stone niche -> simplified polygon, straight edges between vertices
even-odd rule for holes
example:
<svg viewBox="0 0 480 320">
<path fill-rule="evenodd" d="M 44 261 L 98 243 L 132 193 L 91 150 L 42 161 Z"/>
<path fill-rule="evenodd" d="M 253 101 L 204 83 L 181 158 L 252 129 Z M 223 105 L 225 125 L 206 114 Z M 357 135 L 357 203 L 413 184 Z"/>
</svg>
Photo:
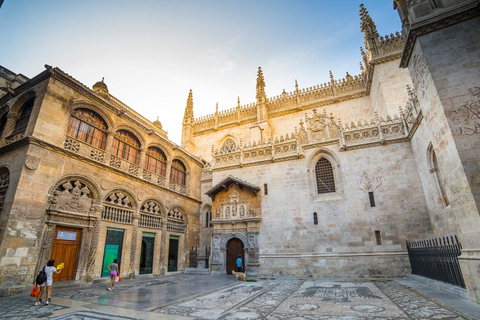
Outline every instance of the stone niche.
<svg viewBox="0 0 480 320">
<path fill-rule="evenodd" d="M 258 275 L 259 261 L 259 255 L 258 238 L 261 220 L 261 199 L 259 194 L 260 188 L 255 185 L 230 175 L 210 189 L 206 194 L 212 198 L 212 257 L 211 268 L 212 274 L 226 274 L 227 262 L 227 244 L 232 239 L 239 239 L 243 244 L 243 248 L 245 256 L 245 270 L 248 275 L 253 276 Z"/>
</svg>

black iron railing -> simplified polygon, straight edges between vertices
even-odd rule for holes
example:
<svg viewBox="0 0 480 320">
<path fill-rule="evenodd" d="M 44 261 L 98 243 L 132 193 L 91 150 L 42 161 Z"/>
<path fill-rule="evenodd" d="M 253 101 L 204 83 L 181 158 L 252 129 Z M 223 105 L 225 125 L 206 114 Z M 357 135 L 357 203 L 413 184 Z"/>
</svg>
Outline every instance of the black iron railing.
<svg viewBox="0 0 480 320">
<path fill-rule="evenodd" d="M 462 247 L 456 236 L 449 236 L 441 238 L 417 241 L 410 242 L 408 240 L 406 244 L 408 251 L 412 273 L 432 279 L 452 284 L 453 285 L 465 288 L 465 285 L 458 259 L 461 253 Z"/>
<path fill-rule="evenodd" d="M 204 261 L 204 264 L 205 268 L 209 268 L 209 265 L 210 247 L 205 246 L 205 256 L 199 255 L 199 251 L 197 247 L 192 247 L 192 249 L 190 252 L 190 260 L 189 267 L 193 268 L 197 268 L 199 262 Z"/>
</svg>

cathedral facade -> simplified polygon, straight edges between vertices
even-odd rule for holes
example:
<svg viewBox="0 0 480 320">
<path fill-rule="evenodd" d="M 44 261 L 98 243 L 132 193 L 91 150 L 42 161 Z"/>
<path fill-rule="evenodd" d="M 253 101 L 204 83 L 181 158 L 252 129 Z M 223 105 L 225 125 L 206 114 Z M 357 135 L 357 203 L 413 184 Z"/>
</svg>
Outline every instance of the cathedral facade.
<svg viewBox="0 0 480 320">
<path fill-rule="evenodd" d="M 1 68 L 3 96 L 0 100 L 0 280 L 3 294 L 31 285 L 34 274 L 50 257 L 59 257 L 69 266 L 60 280 L 92 281 L 105 275 L 105 267 L 115 258 L 120 260 L 121 275 L 133 277 L 144 274 L 159 275 L 186 270 L 192 247 L 209 248 L 209 273 L 230 275 L 237 257 L 242 256 L 247 275 L 263 277 L 401 277 L 411 272 L 405 241 L 457 235 L 463 246 L 460 264 L 470 300 L 480 301 L 480 185 L 478 175 L 480 167 L 480 75 L 479 40 L 480 1 L 420 1 L 394 0 L 394 5 L 402 22 L 402 33 L 380 36 L 366 8 L 360 6 L 360 23 L 366 46 L 361 51 L 361 73 L 338 78 L 331 73 L 329 82 L 304 89 L 296 79 L 292 90 L 268 95 L 268 70 L 257 69 L 255 102 L 225 110 L 195 119 L 193 91 L 189 93 L 183 121 L 181 146 L 169 140 L 159 121 L 150 122 L 109 93 L 103 80 L 88 88 L 58 68 L 47 66 L 45 71 L 31 79 Z"/>
</svg>

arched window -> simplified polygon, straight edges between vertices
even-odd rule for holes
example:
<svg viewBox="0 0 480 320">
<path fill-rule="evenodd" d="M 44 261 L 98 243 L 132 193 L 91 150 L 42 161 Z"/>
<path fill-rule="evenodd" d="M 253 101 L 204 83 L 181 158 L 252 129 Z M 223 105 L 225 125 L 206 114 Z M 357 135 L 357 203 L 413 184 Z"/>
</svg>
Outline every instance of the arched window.
<svg viewBox="0 0 480 320">
<path fill-rule="evenodd" d="M 171 179 L 171 181 L 181 185 L 185 185 L 186 183 L 186 169 L 182 162 L 178 160 L 174 160 L 172 161 L 170 181 Z"/>
<path fill-rule="evenodd" d="M 21 110 L 23 110 L 22 111 L 18 120 L 17 120 L 13 131 L 12 134 L 15 134 L 23 132 L 26 130 L 29 120 L 30 116 L 32 112 L 35 99 L 36 98 L 31 98 L 25 102 Z"/>
<path fill-rule="evenodd" d="M 7 120 L 7 116 L 5 114 L 0 120 L 0 137 L 2 136 L 6 125 Z"/>
<path fill-rule="evenodd" d="M 222 152 L 230 152 L 235 150 L 236 149 L 236 145 L 234 141 L 232 139 L 228 139 L 223 145 L 221 149 Z"/>
<path fill-rule="evenodd" d="M 316 162 L 315 168 L 315 174 L 318 194 L 331 193 L 336 192 L 334 174 L 332 166 L 329 160 L 323 157 Z"/>
<path fill-rule="evenodd" d="M 314 211 L 313 216 L 314 225 L 318 225 L 318 216 L 316 211 L 315 213 Z"/>
<path fill-rule="evenodd" d="M 119 157 L 138 165 L 139 161 L 140 147 L 140 143 L 138 139 L 130 132 L 125 130 L 119 130 L 116 134 L 113 142 L 112 149 L 112 154 Z"/>
<path fill-rule="evenodd" d="M 432 145 L 430 144 L 428 148 L 427 153 L 428 158 L 430 167 L 430 172 L 432 173 L 436 186 L 439 197 L 439 202 L 443 205 L 448 207 L 449 203 L 446 190 L 443 181 L 441 172 L 439 169 L 438 161 L 434 150 Z"/>
<path fill-rule="evenodd" d="M 208 228 L 211 226 L 211 222 L 212 216 L 211 209 L 209 209 L 205 211 L 205 227 Z"/>
<path fill-rule="evenodd" d="M 159 175 L 164 176 L 166 175 L 166 157 L 162 150 L 156 147 L 150 147 L 147 149 L 146 156 L 145 167 L 146 169 L 155 173 Z"/>
<path fill-rule="evenodd" d="M 76 109 L 70 118 L 67 130 L 67 135 L 82 141 L 99 149 L 105 150 L 107 134 L 106 133 L 107 127 L 106 123 L 98 114 L 91 110 L 87 109 Z"/>
</svg>

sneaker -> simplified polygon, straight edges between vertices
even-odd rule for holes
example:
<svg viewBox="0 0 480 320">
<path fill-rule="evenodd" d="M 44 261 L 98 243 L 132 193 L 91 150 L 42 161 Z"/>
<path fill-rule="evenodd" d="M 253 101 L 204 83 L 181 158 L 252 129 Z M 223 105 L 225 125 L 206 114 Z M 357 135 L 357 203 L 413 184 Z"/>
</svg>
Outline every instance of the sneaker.
<svg viewBox="0 0 480 320">
<path fill-rule="evenodd" d="M 49 305 L 49 301 L 46 301 L 45 305 Z"/>
<path fill-rule="evenodd" d="M 110 291 L 113 289 L 109 288 L 107 289 Z"/>
<path fill-rule="evenodd" d="M 41 303 L 37 302 L 34 302 L 36 303 L 33 305 L 37 306 Z"/>
<path fill-rule="evenodd" d="M 40 303 L 42 303 L 42 299 L 40 297 L 39 302 Z"/>
<path fill-rule="evenodd" d="M 50 302 L 51 302 L 51 297 L 47 300 Z"/>
</svg>

